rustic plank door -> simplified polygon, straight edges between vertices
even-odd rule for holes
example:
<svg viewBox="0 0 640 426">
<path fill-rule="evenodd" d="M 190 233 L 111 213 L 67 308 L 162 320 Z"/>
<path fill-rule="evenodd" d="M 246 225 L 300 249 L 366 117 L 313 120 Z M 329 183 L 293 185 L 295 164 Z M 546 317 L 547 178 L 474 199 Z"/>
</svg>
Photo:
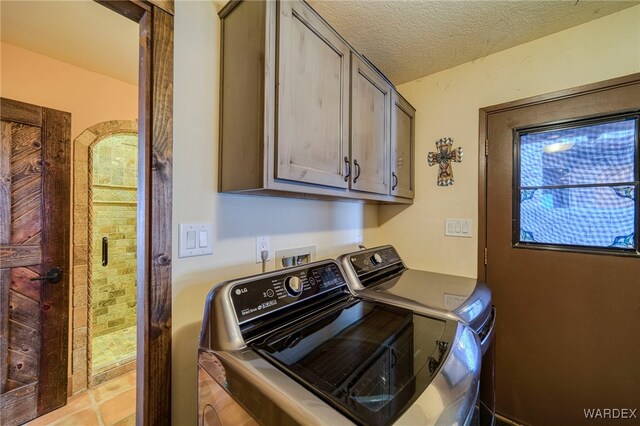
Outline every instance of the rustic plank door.
<svg viewBox="0 0 640 426">
<path fill-rule="evenodd" d="M 67 388 L 69 293 L 70 173 L 70 114 L 50 109 L 1 98 L 0 183 L 0 420 L 1 425 L 20 424 L 66 404 Z M 37 279 L 47 275 L 56 275 L 54 268 L 60 268 L 59 279 Z"/>
</svg>

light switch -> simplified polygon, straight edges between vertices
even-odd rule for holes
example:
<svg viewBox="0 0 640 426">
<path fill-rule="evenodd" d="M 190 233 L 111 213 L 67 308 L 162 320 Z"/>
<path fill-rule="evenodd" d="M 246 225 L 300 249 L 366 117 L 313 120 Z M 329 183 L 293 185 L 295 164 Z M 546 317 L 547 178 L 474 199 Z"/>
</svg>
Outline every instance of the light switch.
<svg viewBox="0 0 640 426">
<path fill-rule="evenodd" d="M 450 221 L 447 221 L 447 235 L 453 234 L 455 230 L 454 229 L 454 223 Z"/>
<path fill-rule="evenodd" d="M 196 247 L 196 231 L 187 231 L 187 249 L 195 249 Z"/>
<path fill-rule="evenodd" d="M 198 244 L 200 248 L 204 248 L 208 247 L 208 232 L 205 230 L 200 230 L 199 233 L 199 244 Z"/>
<path fill-rule="evenodd" d="M 445 236 L 464 237 L 468 238 L 472 237 L 472 219 L 445 219 Z"/>
<path fill-rule="evenodd" d="M 206 223 L 186 224 L 179 224 L 179 258 L 206 255 L 213 253 L 213 243 L 212 239 L 213 231 L 213 224 L 210 222 Z"/>
</svg>

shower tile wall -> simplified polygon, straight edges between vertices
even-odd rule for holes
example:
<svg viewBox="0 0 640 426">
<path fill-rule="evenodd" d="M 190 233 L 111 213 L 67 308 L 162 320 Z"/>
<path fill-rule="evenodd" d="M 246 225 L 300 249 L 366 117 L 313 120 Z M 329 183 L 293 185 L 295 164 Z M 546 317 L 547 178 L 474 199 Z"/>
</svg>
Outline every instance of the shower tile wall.
<svg viewBox="0 0 640 426">
<path fill-rule="evenodd" d="M 94 373 L 114 364 L 130 359 L 135 355 L 136 293 L 136 231 L 137 135 L 114 135 L 100 141 L 93 149 L 92 192 L 92 273 L 91 286 L 92 308 L 92 364 Z M 107 266 L 102 266 L 102 238 L 106 236 L 109 242 L 109 261 Z M 133 340 L 125 343 L 123 338 Z"/>
</svg>

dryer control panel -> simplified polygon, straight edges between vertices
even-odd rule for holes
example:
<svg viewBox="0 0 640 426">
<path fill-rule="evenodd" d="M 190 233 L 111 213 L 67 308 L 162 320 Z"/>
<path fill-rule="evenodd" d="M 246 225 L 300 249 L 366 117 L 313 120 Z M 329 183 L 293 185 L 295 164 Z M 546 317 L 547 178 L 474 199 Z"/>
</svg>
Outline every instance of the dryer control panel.
<svg viewBox="0 0 640 426">
<path fill-rule="evenodd" d="M 239 325 L 248 321 L 291 306 L 302 301 L 309 299 L 339 287 L 346 285 L 345 279 L 340 269 L 336 263 L 332 261 L 319 264 L 314 264 L 306 268 L 294 268 L 281 270 L 274 274 L 257 275 L 254 280 L 248 280 L 234 285 L 231 289 L 231 298 Z"/>
<path fill-rule="evenodd" d="M 398 254 L 393 247 L 390 246 L 377 249 L 372 249 L 354 253 L 349 256 L 349 261 L 352 267 L 358 276 L 361 276 L 370 272 L 377 271 L 401 262 L 401 260 Z"/>
</svg>

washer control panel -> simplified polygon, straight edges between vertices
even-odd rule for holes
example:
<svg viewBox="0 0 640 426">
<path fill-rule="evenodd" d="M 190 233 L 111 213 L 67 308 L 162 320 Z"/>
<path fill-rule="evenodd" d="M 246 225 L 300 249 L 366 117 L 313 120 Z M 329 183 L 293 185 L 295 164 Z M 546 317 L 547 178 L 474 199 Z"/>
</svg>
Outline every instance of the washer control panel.
<svg viewBox="0 0 640 426">
<path fill-rule="evenodd" d="M 282 270 L 277 274 L 262 278 L 258 276 L 255 280 L 236 284 L 231 289 L 231 298 L 239 324 L 287 307 L 339 287 L 344 286 L 346 282 L 337 264 L 333 262 L 322 263 L 305 268 L 294 268 Z"/>
<path fill-rule="evenodd" d="M 390 266 L 401 261 L 399 256 L 393 247 L 386 247 L 379 249 L 369 250 L 361 252 L 357 252 L 350 255 L 349 260 L 351 265 L 358 276 Z"/>
</svg>

